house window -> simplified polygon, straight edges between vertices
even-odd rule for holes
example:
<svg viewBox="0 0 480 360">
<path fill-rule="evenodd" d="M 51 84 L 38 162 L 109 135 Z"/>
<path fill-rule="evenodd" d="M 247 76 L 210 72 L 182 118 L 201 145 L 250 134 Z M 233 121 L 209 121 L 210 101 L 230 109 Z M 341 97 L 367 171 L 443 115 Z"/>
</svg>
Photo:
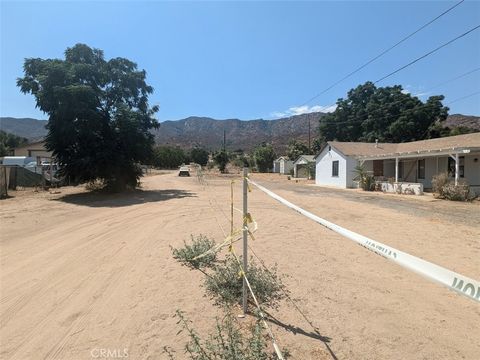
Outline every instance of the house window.
<svg viewBox="0 0 480 360">
<path fill-rule="evenodd" d="M 450 157 L 448 159 L 448 175 L 451 177 L 455 177 L 455 159 L 454 159 Z M 464 156 L 460 156 L 462 157 L 459 157 L 459 175 L 462 179 L 464 176 Z"/>
<path fill-rule="evenodd" d="M 332 177 L 338 177 L 339 171 L 339 161 L 337 160 L 332 162 Z"/>
<path fill-rule="evenodd" d="M 377 177 L 382 177 L 383 175 L 383 160 L 374 160 L 373 162 L 373 166 L 374 176 Z"/>
<path fill-rule="evenodd" d="M 425 179 L 425 159 L 420 159 L 422 160 L 418 160 L 417 167 L 418 165 L 418 179 Z"/>
</svg>

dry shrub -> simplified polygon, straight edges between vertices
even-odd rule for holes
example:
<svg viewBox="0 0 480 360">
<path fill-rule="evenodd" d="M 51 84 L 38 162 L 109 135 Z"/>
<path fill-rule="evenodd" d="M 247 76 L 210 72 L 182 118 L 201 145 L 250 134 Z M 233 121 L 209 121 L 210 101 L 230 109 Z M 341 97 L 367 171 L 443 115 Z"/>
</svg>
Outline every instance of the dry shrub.
<svg viewBox="0 0 480 360">
<path fill-rule="evenodd" d="M 85 185 L 85 189 L 88 191 L 97 192 L 95 191 L 100 191 L 104 190 L 105 186 L 104 182 L 101 180 L 97 179 L 89 182 Z"/>
<path fill-rule="evenodd" d="M 242 298 L 243 277 L 240 271 L 240 267 L 236 259 L 232 256 L 227 256 L 225 260 L 213 267 L 213 273 L 205 279 L 205 288 L 208 296 L 213 299 L 215 304 L 220 306 L 227 305 L 241 304 Z M 282 281 L 281 277 L 277 273 L 276 265 L 272 269 L 263 268 L 251 259 L 249 263 L 246 275 L 259 303 L 263 306 L 274 308 L 278 307 L 279 301 L 283 299 L 288 291 Z M 248 299 L 252 300 L 250 294 Z"/>
<path fill-rule="evenodd" d="M 213 265 L 217 259 L 217 251 L 213 249 L 217 244 L 212 240 L 201 234 L 195 237 L 191 234 L 191 242 L 188 244 L 184 241 L 184 247 L 176 249 L 177 248 L 172 248 L 173 257 L 185 266 L 195 269 L 200 269 L 213 266 Z M 198 258 L 196 258 L 201 255 L 205 255 Z"/>
<path fill-rule="evenodd" d="M 277 358 L 271 350 L 270 341 L 261 325 L 259 312 L 255 311 L 253 313 L 257 321 L 247 329 L 241 328 L 235 317 L 231 312 L 232 305 L 241 304 L 242 296 L 243 277 L 241 271 L 241 267 L 234 256 L 230 254 L 226 256 L 224 260 L 217 260 L 217 250 L 212 251 L 215 247 L 215 242 L 202 235 L 196 237 L 191 236 L 191 242 L 178 249 L 172 248 L 174 258 L 189 268 L 201 271 L 206 277 L 205 283 L 206 295 L 225 310 L 226 314 L 220 321 L 217 317 L 214 331 L 202 339 L 190 325 L 190 321 L 186 319 L 182 312 L 177 311 L 178 324 L 182 327 L 181 331 L 187 331 L 190 339 L 185 348 L 185 356 L 181 359 L 204 360 L 222 359 L 229 360 L 273 360 Z M 251 259 L 247 270 L 246 275 L 259 303 L 263 306 L 277 308 L 278 302 L 288 295 L 288 291 L 283 284 L 275 266 L 270 269 L 264 266 L 259 266 Z M 171 360 L 177 359 L 171 348 L 164 347 L 164 354 Z M 288 350 L 282 350 L 285 359 L 290 358 Z M 251 295 L 249 294 L 250 305 L 253 305 Z M 201 253 L 206 255 L 196 259 Z"/>
<path fill-rule="evenodd" d="M 475 195 L 471 193 L 469 185 L 467 183 L 463 182 L 456 185 L 449 179 L 448 173 L 442 173 L 433 177 L 432 182 L 432 187 L 435 197 L 437 198 L 455 201 L 470 201 L 474 199 Z"/>
<path fill-rule="evenodd" d="M 258 320 L 246 329 L 246 331 L 241 329 L 238 321 L 231 312 L 227 312 L 223 319 L 216 318 L 216 323 L 215 330 L 207 336 L 202 337 L 191 327 L 191 323 L 182 312 L 177 310 L 175 317 L 179 318 L 177 323 L 181 326 L 180 332 L 186 331 L 190 339 L 185 348 L 185 354 L 189 359 L 196 360 L 212 360 L 216 359 L 229 360 L 272 360 L 277 359 L 276 355 L 270 350 L 271 346 L 269 339 L 265 335 L 264 328 Z M 163 351 L 171 360 L 176 359 L 174 352 L 169 347 L 164 347 Z M 283 349 L 284 358 L 287 359 L 291 356 L 288 351 Z M 182 359 L 187 358 L 182 355 Z"/>
<path fill-rule="evenodd" d="M 470 189 L 469 185 L 464 183 L 456 185 L 452 183 L 449 183 L 443 187 L 442 194 L 443 192 L 443 197 L 448 200 L 457 201 L 470 201 L 475 197 L 470 194 Z"/>
</svg>

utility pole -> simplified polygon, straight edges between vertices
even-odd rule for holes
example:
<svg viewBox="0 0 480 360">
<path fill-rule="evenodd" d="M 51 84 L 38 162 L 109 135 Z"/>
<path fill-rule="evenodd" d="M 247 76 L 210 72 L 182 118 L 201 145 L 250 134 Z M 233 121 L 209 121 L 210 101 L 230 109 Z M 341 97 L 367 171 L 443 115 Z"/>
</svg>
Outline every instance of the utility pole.
<svg viewBox="0 0 480 360">
<path fill-rule="evenodd" d="M 223 151 L 225 154 L 226 150 L 226 132 L 224 129 L 223 134 Z"/>
<path fill-rule="evenodd" d="M 308 144 L 309 154 L 311 154 L 311 125 L 310 118 L 308 118 Z"/>
</svg>

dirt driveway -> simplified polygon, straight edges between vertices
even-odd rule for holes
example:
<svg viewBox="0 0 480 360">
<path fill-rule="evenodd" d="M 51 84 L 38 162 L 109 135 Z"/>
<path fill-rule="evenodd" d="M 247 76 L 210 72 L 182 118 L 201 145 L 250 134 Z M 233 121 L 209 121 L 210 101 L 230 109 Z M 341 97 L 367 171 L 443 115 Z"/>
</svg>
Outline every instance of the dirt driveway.
<svg viewBox="0 0 480 360">
<path fill-rule="evenodd" d="M 129 359 L 167 359 L 162 347 L 169 346 L 176 350 L 179 359 L 187 358 L 181 350 L 186 340 L 172 316 L 177 308 L 183 310 L 201 334 L 212 327 L 217 310 L 203 295 L 201 274 L 187 270 L 172 259 L 170 245 L 179 246 L 193 234 L 205 234 L 219 241 L 223 238 L 221 227 L 228 228 L 227 220 L 230 178 L 210 177 L 206 187 L 193 178 L 180 178 L 172 173 L 144 178 L 143 190 L 124 195 L 92 195 L 79 188 L 62 188 L 60 194 L 17 192 L 14 197 L 0 202 L 1 240 L 1 256 L 0 359 L 96 359 L 106 349 Z M 260 226 L 252 246 L 268 265 L 277 263 L 279 271 L 289 276 L 284 280 L 308 322 L 286 301 L 273 316 L 272 325 L 281 346 L 288 347 L 295 359 L 477 359 L 480 352 L 479 334 L 480 312 L 478 304 L 436 285 L 377 256 L 282 206 L 254 188 L 249 197 L 250 210 Z M 396 201 L 392 198 L 315 188 L 309 185 L 290 183 L 278 177 L 254 175 L 254 179 L 293 202 L 320 216 L 362 234 L 476 279 L 480 279 L 479 204 L 453 204 L 412 199 Z M 240 181 L 235 183 L 236 207 L 240 208 Z"/>
</svg>

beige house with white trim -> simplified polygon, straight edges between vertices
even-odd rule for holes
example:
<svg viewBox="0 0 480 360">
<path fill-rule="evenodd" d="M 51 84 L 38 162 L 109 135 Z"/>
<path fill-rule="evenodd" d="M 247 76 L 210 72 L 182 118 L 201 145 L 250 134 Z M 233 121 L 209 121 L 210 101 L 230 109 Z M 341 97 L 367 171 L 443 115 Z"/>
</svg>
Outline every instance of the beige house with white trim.
<svg viewBox="0 0 480 360">
<path fill-rule="evenodd" d="M 480 193 L 480 133 L 475 133 L 448 137 L 404 143 L 369 143 L 329 141 L 315 158 L 316 164 L 316 185 L 331 185 L 346 188 L 356 187 L 354 170 L 357 165 L 362 164 L 372 173 L 377 181 L 384 181 L 392 184 L 412 184 L 413 188 L 424 189 L 431 189 L 433 176 L 442 173 L 447 172 L 455 183 L 466 181 L 476 193 Z"/>
<path fill-rule="evenodd" d="M 35 142 L 19 147 L 15 148 L 13 156 L 23 156 L 32 157 L 51 158 L 52 156 L 52 152 L 46 150 L 44 141 L 38 141 L 40 142 Z"/>
</svg>

